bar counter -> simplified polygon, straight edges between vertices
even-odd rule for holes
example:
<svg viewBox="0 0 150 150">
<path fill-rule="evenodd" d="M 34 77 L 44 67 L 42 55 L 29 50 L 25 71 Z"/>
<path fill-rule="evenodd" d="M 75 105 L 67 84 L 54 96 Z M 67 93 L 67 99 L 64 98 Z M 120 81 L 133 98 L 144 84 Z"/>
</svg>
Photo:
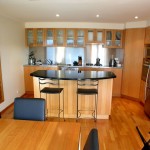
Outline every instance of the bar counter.
<svg viewBox="0 0 150 150">
<path fill-rule="evenodd" d="M 76 104 L 77 96 L 76 92 L 77 88 L 77 80 L 80 79 L 97 79 L 99 80 L 98 91 L 98 99 L 97 118 L 100 119 L 108 119 L 111 114 L 111 106 L 112 96 L 113 78 L 116 78 L 116 75 L 114 73 L 107 71 L 91 71 L 63 70 L 39 70 L 29 74 L 34 77 L 33 78 L 34 86 L 34 97 L 36 98 L 40 97 L 39 86 L 39 82 L 38 78 L 44 78 L 59 79 L 60 81 L 60 87 L 64 88 L 64 106 L 65 118 L 76 118 Z M 57 114 L 53 110 L 52 112 L 53 108 L 57 108 L 58 104 L 58 100 L 55 100 L 59 98 L 58 97 L 57 95 L 52 95 L 48 94 L 47 98 L 47 102 L 48 116 L 52 116 Z M 83 96 L 79 97 L 80 103 L 79 101 L 79 106 L 83 109 L 87 109 L 91 110 L 94 105 L 94 96 L 88 96 Z M 89 117 L 91 116 L 90 112 L 86 111 L 82 116 L 83 117 Z M 46 99 L 46 94 L 42 94 L 41 98 L 42 97 Z"/>
</svg>

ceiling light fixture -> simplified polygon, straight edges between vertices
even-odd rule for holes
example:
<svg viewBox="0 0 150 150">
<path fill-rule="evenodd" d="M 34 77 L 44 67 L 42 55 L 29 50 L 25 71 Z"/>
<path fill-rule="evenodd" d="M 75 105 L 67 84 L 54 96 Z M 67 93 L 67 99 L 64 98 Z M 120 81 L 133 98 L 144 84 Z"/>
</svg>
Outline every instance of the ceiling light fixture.
<svg viewBox="0 0 150 150">
<path fill-rule="evenodd" d="M 138 16 L 133 17 L 136 19 L 138 19 Z"/>
<path fill-rule="evenodd" d="M 99 14 L 97 14 L 96 17 L 99 18 Z"/>
<path fill-rule="evenodd" d="M 58 14 L 56 14 L 56 17 L 60 17 L 60 15 Z"/>
</svg>

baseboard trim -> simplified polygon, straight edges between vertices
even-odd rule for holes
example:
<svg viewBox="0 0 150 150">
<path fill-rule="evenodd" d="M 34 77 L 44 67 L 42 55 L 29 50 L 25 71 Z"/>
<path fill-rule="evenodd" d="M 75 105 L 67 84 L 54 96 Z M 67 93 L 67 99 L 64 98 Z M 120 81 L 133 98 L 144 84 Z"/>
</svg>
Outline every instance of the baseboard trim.
<svg viewBox="0 0 150 150">
<path fill-rule="evenodd" d="M 121 97 L 122 98 L 124 98 L 135 101 L 140 102 L 139 98 L 136 98 L 128 96 L 122 94 Z"/>
</svg>

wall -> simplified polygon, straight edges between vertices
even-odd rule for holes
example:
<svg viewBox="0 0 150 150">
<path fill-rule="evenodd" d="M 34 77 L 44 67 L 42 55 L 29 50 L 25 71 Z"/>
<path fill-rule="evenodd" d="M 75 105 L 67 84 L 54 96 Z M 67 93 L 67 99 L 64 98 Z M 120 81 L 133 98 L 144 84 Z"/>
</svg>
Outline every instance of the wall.
<svg viewBox="0 0 150 150">
<path fill-rule="evenodd" d="M 3 81 L 4 95 L 4 102 L 0 104 L 0 112 L 13 102 L 15 97 L 23 95 L 25 91 L 24 86 L 24 79 L 23 64 L 27 64 L 28 52 L 27 48 L 25 48 L 24 40 L 25 34 L 24 28 L 24 24 L 14 20 L 5 16 L 0 15 L 0 52 L 1 56 L 2 74 Z"/>
</svg>

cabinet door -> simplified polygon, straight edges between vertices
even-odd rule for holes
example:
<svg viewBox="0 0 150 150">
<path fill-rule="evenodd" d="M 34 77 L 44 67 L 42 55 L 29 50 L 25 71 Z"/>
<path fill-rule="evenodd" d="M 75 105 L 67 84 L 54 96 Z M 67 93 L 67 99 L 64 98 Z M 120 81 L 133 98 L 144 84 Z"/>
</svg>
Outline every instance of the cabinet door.
<svg viewBox="0 0 150 150">
<path fill-rule="evenodd" d="M 79 47 L 84 47 L 85 45 L 85 34 L 86 36 L 85 31 L 84 29 L 77 29 L 76 32 L 76 46 Z"/>
<path fill-rule="evenodd" d="M 113 47 L 113 31 L 111 30 L 106 30 L 105 33 L 106 37 L 105 35 L 105 47 Z"/>
<path fill-rule="evenodd" d="M 116 48 L 121 48 L 122 46 L 122 41 L 123 31 L 119 30 L 115 30 L 114 33 L 114 43 L 113 43 Z"/>
<path fill-rule="evenodd" d="M 122 85 L 122 95 L 133 98 L 138 100 L 139 98 L 140 89 L 141 77 L 142 68 L 144 49 L 144 45 L 145 29 L 141 28 L 138 28 L 134 29 L 126 29 L 125 38 L 125 45 L 124 54 L 125 52 L 124 59 Z"/>
<path fill-rule="evenodd" d="M 38 46 L 44 46 L 44 29 L 40 28 L 36 29 L 35 30 L 35 45 Z"/>
<path fill-rule="evenodd" d="M 104 31 L 102 30 L 98 30 L 98 28 L 95 32 L 96 43 L 103 43 L 104 41 L 104 37 L 103 39 L 104 35 Z"/>
<path fill-rule="evenodd" d="M 149 27 L 145 29 L 145 39 L 144 43 L 146 44 L 150 44 L 150 27 Z"/>
<path fill-rule="evenodd" d="M 75 46 L 75 30 L 73 29 L 66 29 L 66 46 L 69 47 Z"/>
<path fill-rule="evenodd" d="M 54 46 L 54 29 L 53 29 L 47 28 L 49 29 L 45 29 L 45 46 Z"/>
<path fill-rule="evenodd" d="M 25 40 L 26 38 L 26 46 L 33 47 L 31 46 L 35 46 L 35 34 L 34 29 L 26 29 L 26 33 L 25 36 L 26 34 Z"/>
<path fill-rule="evenodd" d="M 121 30 L 105 30 L 105 47 L 110 48 L 122 48 L 123 31 Z"/>
<path fill-rule="evenodd" d="M 87 32 L 87 41 L 85 42 L 90 43 L 94 43 L 95 41 L 95 36 L 94 38 L 95 34 L 95 30 L 93 29 L 88 29 Z"/>
<path fill-rule="evenodd" d="M 56 46 L 65 46 L 66 45 L 65 42 L 65 29 L 57 29 L 55 30 L 56 40 Z"/>
</svg>

